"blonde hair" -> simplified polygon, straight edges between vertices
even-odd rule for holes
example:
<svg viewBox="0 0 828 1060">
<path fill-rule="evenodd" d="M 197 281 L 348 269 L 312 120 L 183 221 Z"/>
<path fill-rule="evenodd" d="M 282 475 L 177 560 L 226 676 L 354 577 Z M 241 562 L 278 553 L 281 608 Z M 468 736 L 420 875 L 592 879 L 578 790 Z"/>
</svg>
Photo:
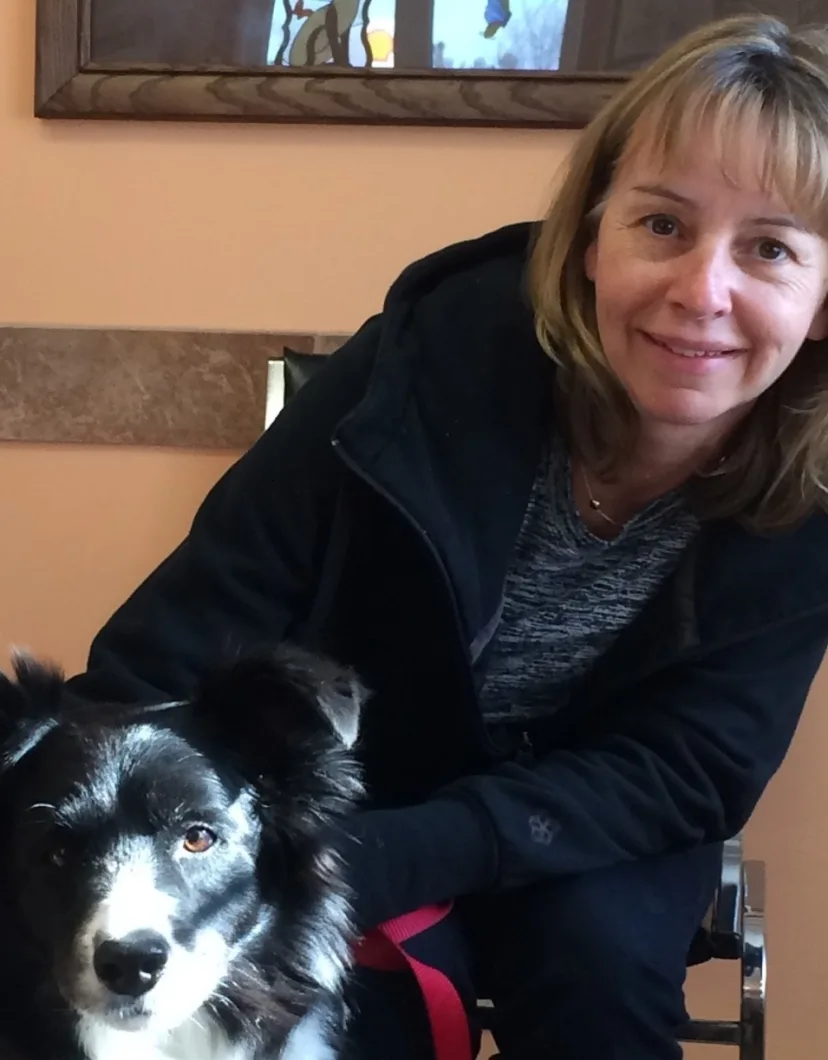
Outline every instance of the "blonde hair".
<svg viewBox="0 0 828 1060">
<path fill-rule="evenodd" d="M 701 134 L 713 138 L 726 173 L 747 131 L 762 148 L 759 177 L 765 189 L 779 194 L 823 234 L 828 236 L 828 28 L 794 31 L 772 17 L 735 17 L 710 24 L 686 36 L 628 82 L 581 134 L 532 249 L 529 277 L 538 340 L 558 365 L 561 416 L 574 452 L 598 473 L 610 471 L 629 455 L 635 441 L 638 417 L 629 397 L 607 362 L 598 338 L 593 289 L 585 273 L 584 258 L 616 170 L 633 148 L 648 147 L 667 160 Z M 782 376 L 760 397 L 729 442 L 726 456 L 713 472 L 700 472 L 689 484 L 696 510 L 705 519 L 735 517 L 758 533 L 781 530 L 796 524 L 818 506 L 828 507 L 828 344 L 808 341 Z"/>
</svg>

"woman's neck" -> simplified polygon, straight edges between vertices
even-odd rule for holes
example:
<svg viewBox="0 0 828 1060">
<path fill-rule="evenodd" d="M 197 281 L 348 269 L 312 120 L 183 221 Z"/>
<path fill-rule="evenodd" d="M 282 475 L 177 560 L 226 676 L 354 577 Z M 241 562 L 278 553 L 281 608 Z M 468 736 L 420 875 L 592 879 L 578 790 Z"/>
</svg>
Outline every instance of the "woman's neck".
<svg viewBox="0 0 828 1060">
<path fill-rule="evenodd" d="M 601 478 L 581 461 L 575 461 L 573 480 L 574 496 L 583 520 L 592 531 L 603 537 L 614 537 L 624 524 L 654 501 L 680 487 L 700 471 L 710 467 L 719 459 L 723 445 L 733 427 L 733 423 L 714 431 L 707 425 L 667 425 L 642 423 L 632 457 L 610 475 Z"/>
<path fill-rule="evenodd" d="M 642 497 L 647 502 L 676 488 L 689 480 L 692 476 L 714 464 L 720 457 L 724 443 L 735 425 L 732 420 L 727 423 L 696 425 L 667 425 L 642 422 L 631 459 L 618 472 L 617 483 L 631 498 Z"/>
</svg>

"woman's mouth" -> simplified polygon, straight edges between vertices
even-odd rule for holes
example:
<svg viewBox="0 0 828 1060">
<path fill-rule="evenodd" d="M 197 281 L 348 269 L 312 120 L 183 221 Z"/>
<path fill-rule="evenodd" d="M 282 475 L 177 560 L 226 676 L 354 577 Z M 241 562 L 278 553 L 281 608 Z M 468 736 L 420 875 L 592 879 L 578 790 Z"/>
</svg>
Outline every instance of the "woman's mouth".
<svg viewBox="0 0 828 1060">
<path fill-rule="evenodd" d="M 677 357 L 689 362 L 696 361 L 721 361 L 743 351 L 737 347 L 727 347 L 719 343 L 689 342 L 677 338 L 657 336 L 647 332 L 641 332 L 650 343 Z"/>
</svg>

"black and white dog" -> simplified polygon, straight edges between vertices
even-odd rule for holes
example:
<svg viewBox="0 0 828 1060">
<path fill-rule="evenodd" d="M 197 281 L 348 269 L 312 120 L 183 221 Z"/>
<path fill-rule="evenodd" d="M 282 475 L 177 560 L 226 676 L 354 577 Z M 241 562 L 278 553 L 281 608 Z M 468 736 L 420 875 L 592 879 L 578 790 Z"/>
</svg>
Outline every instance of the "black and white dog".
<svg viewBox="0 0 828 1060">
<path fill-rule="evenodd" d="M 0 1045 L 0 1057 L 43 1060 L 333 1060 L 345 1012 L 341 996 L 353 941 L 347 890 L 328 830 L 354 807 L 362 791 L 353 752 L 364 691 L 352 673 L 297 649 L 281 648 L 276 653 L 240 659 L 209 676 L 191 701 L 145 708 L 68 702 L 62 674 L 25 657 L 15 659 L 15 681 L 0 675 Z"/>
</svg>

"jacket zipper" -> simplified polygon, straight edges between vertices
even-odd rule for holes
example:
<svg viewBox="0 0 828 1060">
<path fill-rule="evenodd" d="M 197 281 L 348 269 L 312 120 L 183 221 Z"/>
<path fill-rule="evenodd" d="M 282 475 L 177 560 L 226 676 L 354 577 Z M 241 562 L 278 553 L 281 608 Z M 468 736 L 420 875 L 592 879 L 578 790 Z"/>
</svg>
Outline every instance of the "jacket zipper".
<svg viewBox="0 0 828 1060">
<path fill-rule="evenodd" d="M 521 732 L 519 744 L 515 757 L 515 761 L 519 764 L 524 765 L 531 765 L 535 760 L 535 751 L 530 734 L 525 730 Z"/>
<path fill-rule="evenodd" d="M 426 531 L 399 501 L 359 466 L 348 453 L 338 438 L 332 438 L 332 445 L 345 466 L 393 507 L 408 523 L 425 545 L 434 561 L 444 586 L 450 605 L 455 631 L 455 648 L 465 684 L 465 699 L 483 747 L 492 755 L 497 755 L 499 750 L 492 740 L 477 706 L 477 698 L 471 668 L 463 644 L 463 627 L 456 595 L 445 564 Z"/>
<path fill-rule="evenodd" d="M 466 697 L 472 724 L 476 730 L 484 750 L 495 759 L 507 758 L 527 766 L 536 760 L 536 749 L 528 731 L 522 729 L 516 747 L 512 741 L 506 741 L 512 746 L 500 746 L 489 731 L 477 706 L 477 698 L 471 668 L 463 646 L 463 627 L 455 592 L 445 564 L 426 531 L 399 501 L 358 465 L 342 445 L 340 439 L 334 437 L 330 443 L 346 467 L 397 511 L 421 539 L 434 561 L 444 586 L 450 606 L 455 630 L 455 648 L 464 678 Z M 628 683 L 622 678 L 611 690 L 615 692 Z M 661 666 L 645 668 L 644 675 L 657 671 Z M 604 690 L 601 698 L 605 698 L 608 690 Z"/>
</svg>

